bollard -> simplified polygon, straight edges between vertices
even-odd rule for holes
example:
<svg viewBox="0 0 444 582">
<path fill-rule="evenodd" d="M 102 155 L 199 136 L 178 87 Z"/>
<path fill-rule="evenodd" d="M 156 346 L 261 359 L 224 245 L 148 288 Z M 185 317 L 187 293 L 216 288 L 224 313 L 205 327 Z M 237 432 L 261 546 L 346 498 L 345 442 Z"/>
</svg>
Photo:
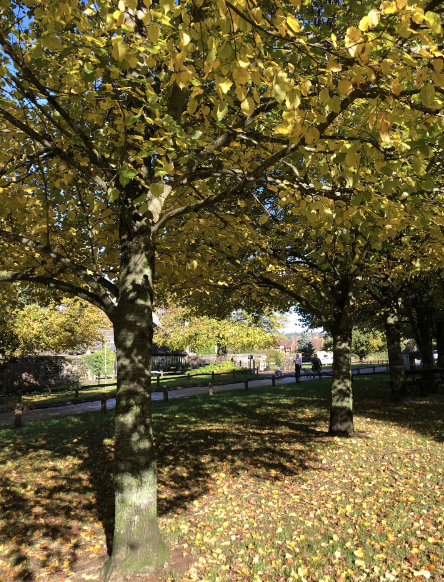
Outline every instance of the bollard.
<svg viewBox="0 0 444 582">
<path fill-rule="evenodd" d="M 210 382 L 208 386 L 209 386 L 209 395 L 212 396 L 213 394 L 213 384 Z"/>
<path fill-rule="evenodd" d="M 19 428 L 21 427 L 22 417 L 22 407 L 20 403 L 17 403 L 17 404 L 14 411 L 14 428 Z"/>
<path fill-rule="evenodd" d="M 164 388 L 163 393 L 163 397 L 164 401 L 168 401 L 169 400 L 169 396 L 168 389 L 166 388 Z"/>
<path fill-rule="evenodd" d="M 214 371 L 212 371 L 211 375 L 212 373 L 212 381 L 214 384 Z"/>
<path fill-rule="evenodd" d="M 191 377 L 189 373 L 187 375 L 187 381 L 189 385 L 191 382 Z"/>
<path fill-rule="evenodd" d="M 101 413 L 106 414 L 107 410 L 106 399 L 106 394 L 102 393 L 101 400 Z"/>
<path fill-rule="evenodd" d="M 18 403 L 21 404 L 22 400 L 22 391 L 23 390 L 19 389 L 17 394 L 18 396 Z"/>
<path fill-rule="evenodd" d="M 236 376 L 236 371 L 237 370 L 233 369 L 233 378 L 237 377 Z"/>
<path fill-rule="evenodd" d="M 389 365 L 387 363 L 386 367 L 386 371 L 390 370 L 389 369 Z"/>
<path fill-rule="evenodd" d="M 360 374 L 360 367 L 358 367 L 357 370 L 357 374 Z"/>
<path fill-rule="evenodd" d="M 275 387 L 276 383 L 276 376 L 274 375 L 272 375 L 272 387 Z"/>
<path fill-rule="evenodd" d="M 376 373 L 376 367 L 374 366 L 371 368 L 373 369 L 373 373 Z"/>
<path fill-rule="evenodd" d="M 78 383 L 75 387 L 75 398 L 77 399 L 79 396 L 79 387 Z"/>
<path fill-rule="evenodd" d="M 248 382 L 250 381 L 246 380 L 244 382 L 245 389 L 247 392 L 248 388 Z"/>
<path fill-rule="evenodd" d="M 158 374 L 156 380 L 157 385 L 157 389 L 160 389 L 160 374 Z"/>
</svg>

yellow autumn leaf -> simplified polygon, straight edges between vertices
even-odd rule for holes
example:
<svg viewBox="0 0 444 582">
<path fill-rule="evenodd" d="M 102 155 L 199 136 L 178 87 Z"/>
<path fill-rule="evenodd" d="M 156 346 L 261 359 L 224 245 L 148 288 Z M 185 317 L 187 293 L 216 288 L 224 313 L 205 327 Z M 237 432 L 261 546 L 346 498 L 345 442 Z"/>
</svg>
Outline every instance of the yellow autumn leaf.
<svg viewBox="0 0 444 582">
<path fill-rule="evenodd" d="M 249 74 L 248 69 L 243 67 L 240 67 L 235 70 L 234 74 L 236 79 L 238 83 L 243 84 L 247 83 L 249 79 Z"/>
<path fill-rule="evenodd" d="M 379 23 L 380 17 L 380 13 L 377 9 L 372 9 L 367 16 L 362 18 L 359 24 L 359 29 L 362 31 L 367 31 L 375 27 Z"/>
<path fill-rule="evenodd" d="M 330 57 L 327 63 L 327 70 L 333 71 L 334 72 L 338 72 L 342 70 L 342 66 L 341 64 L 336 62 L 332 57 Z"/>
<path fill-rule="evenodd" d="M 319 99 L 321 103 L 325 102 L 329 97 L 329 90 L 327 89 L 322 89 L 319 94 Z"/>
<path fill-rule="evenodd" d="M 160 31 L 159 27 L 157 23 L 151 23 L 148 27 L 148 37 L 149 39 L 153 44 L 157 42 L 159 38 Z"/>
<path fill-rule="evenodd" d="M 397 9 L 396 2 L 392 2 L 388 0 L 386 0 L 380 5 L 380 9 L 381 13 L 385 15 L 392 14 L 397 12 Z"/>
<path fill-rule="evenodd" d="M 356 167 L 359 165 L 360 159 L 360 154 L 347 153 L 345 158 L 345 162 L 347 166 L 352 167 Z"/>
<path fill-rule="evenodd" d="M 262 18 L 262 11 L 260 8 L 256 7 L 254 8 L 252 8 L 251 12 L 254 19 L 257 24 L 261 24 Z"/>
<path fill-rule="evenodd" d="M 217 83 L 217 85 L 222 91 L 225 95 L 233 84 L 234 83 L 230 80 L 225 78 L 223 80 Z"/>
<path fill-rule="evenodd" d="M 338 84 L 338 91 L 343 95 L 348 96 L 351 92 L 353 88 L 353 86 L 351 82 L 347 80 L 341 80 Z"/>
<path fill-rule="evenodd" d="M 440 73 L 443 67 L 443 60 L 440 58 L 438 58 L 433 60 L 433 66 L 436 73 Z"/>
<path fill-rule="evenodd" d="M 255 105 L 254 100 L 250 97 L 249 97 L 242 101 L 241 106 L 243 113 L 249 117 L 252 115 L 255 109 Z"/>
<path fill-rule="evenodd" d="M 403 85 L 397 80 L 399 79 L 394 79 L 391 85 L 391 90 L 393 94 L 398 95 L 403 91 Z"/>
<path fill-rule="evenodd" d="M 364 555 L 363 549 L 362 548 L 358 548 L 358 549 L 354 551 L 354 555 L 358 557 L 358 558 L 362 558 Z"/>
<path fill-rule="evenodd" d="M 288 124 L 284 123 L 280 124 L 275 127 L 274 133 L 278 135 L 286 135 L 288 134 L 290 130 L 290 126 Z"/>
<path fill-rule="evenodd" d="M 265 224 L 268 220 L 268 214 L 264 214 L 259 221 L 260 226 L 261 225 Z"/>
<path fill-rule="evenodd" d="M 120 40 L 119 42 L 114 43 L 112 51 L 112 54 L 115 59 L 119 61 L 123 61 L 127 52 L 129 46 L 124 43 L 124 42 Z"/>
<path fill-rule="evenodd" d="M 370 19 L 366 16 L 362 18 L 359 24 L 359 29 L 364 32 L 370 29 L 371 27 Z"/>
<path fill-rule="evenodd" d="M 290 28 L 295 32 L 300 32 L 300 26 L 298 21 L 293 15 L 289 15 L 288 17 L 287 15 L 287 23 Z"/>
<path fill-rule="evenodd" d="M 186 33 L 184 31 L 180 31 L 179 34 L 181 42 L 181 43 L 183 46 L 187 46 L 190 42 L 191 41 L 191 37 Z"/>
<path fill-rule="evenodd" d="M 431 105 L 435 98 L 435 90 L 434 86 L 430 83 L 426 83 L 421 89 L 419 95 L 420 100 L 423 105 L 427 106 L 427 107 Z"/>
<path fill-rule="evenodd" d="M 307 79 L 303 79 L 305 80 L 302 80 L 299 86 L 301 92 L 304 96 L 308 95 L 308 93 L 312 85 L 311 81 Z"/>
</svg>

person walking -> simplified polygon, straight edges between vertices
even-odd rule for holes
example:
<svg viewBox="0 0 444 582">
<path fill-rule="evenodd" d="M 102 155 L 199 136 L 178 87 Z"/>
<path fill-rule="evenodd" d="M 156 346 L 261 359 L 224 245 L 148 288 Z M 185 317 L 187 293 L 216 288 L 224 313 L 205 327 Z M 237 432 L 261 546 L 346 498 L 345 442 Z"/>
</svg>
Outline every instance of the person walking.
<svg viewBox="0 0 444 582">
<path fill-rule="evenodd" d="M 315 353 L 312 359 L 312 371 L 313 371 L 318 374 L 321 379 L 322 377 L 322 363 L 316 353 Z"/>
<path fill-rule="evenodd" d="M 298 384 L 301 380 L 302 359 L 301 354 L 297 353 L 294 361 L 295 367 L 295 373 L 296 381 Z"/>
</svg>

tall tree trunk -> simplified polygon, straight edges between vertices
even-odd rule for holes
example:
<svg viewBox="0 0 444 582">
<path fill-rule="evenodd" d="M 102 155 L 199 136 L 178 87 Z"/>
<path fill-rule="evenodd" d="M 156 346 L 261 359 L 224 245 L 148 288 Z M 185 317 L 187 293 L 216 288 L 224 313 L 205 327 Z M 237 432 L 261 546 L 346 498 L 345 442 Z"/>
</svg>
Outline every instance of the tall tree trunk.
<svg viewBox="0 0 444 582">
<path fill-rule="evenodd" d="M 415 306 L 415 328 L 416 326 L 415 335 L 419 341 L 419 347 L 421 354 L 423 368 L 434 368 L 433 349 L 433 317 L 432 319 L 433 311 L 432 306 L 422 303 Z"/>
<path fill-rule="evenodd" d="M 389 362 L 391 391 L 391 398 L 395 402 L 406 396 L 406 378 L 400 343 L 401 339 L 398 316 L 394 312 L 390 311 L 386 318 L 385 327 Z"/>
<path fill-rule="evenodd" d="M 437 363 L 439 368 L 444 368 L 444 316 L 438 316 L 435 320 L 436 330 L 436 334 L 435 332 L 436 337 L 438 356 L 438 361 Z"/>
<path fill-rule="evenodd" d="M 332 326 L 331 332 L 333 340 L 333 355 L 330 421 L 329 432 L 333 434 L 350 434 L 354 433 L 351 358 L 352 316 L 351 312 L 352 306 L 352 296 L 351 292 L 346 292 L 343 298 L 344 303 L 338 311 Z"/>
<path fill-rule="evenodd" d="M 141 239 L 126 242 L 123 248 L 119 299 L 114 324 L 117 359 L 117 386 L 115 428 L 115 450 L 114 473 L 115 501 L 115 525 L 112 554 L 104 568 L 105 580 L 116 581 L 132 575 L 149 574 L 168 560 L 168 551 L 160 536 L 157 520 L 157 478 L 151 414 L 151 354 L 153 330 L 153 284 L 154 250 L 144 248 Z"/>
</svg>

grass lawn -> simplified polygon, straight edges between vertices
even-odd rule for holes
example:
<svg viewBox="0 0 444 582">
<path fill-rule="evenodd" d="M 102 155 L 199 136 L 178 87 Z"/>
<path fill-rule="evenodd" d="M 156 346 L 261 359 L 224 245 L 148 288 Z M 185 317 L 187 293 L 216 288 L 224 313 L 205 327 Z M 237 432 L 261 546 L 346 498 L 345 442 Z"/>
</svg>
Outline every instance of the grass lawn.
<svg viewBox="0 0 444 582">
<path fill-rule="evenodd" d="M 342 439 L 327 436 L 329 379 L 273 388 L 260 388 L 153 403 L 158 453 L 160 525 L 169 545 L 193 556 L 194 562 L 183 581 L 256 582 L 312 582 L 404 580 L 444 580 L 444 395 L 393 405 L 387 400 L 387 378 L 366 376 L 354 379 L 356 435 Z M 0 510 L 0 580 L 95 580 L 99 576 L 93 565 L 101 563 L 111 542 L 113 519 L 111 464 L 113 448 L 113 415 L 88 414 L 27 423 L 18 431 L 0 426 L 1 505 Z"/>
<path fill-rule="evenodd" d="M 75 397 L 74 387 L 66 387 L 66 390 L 56 386 L 51 389 L 47 389 L 45 392 L 34 394 L 23 394 L 21 403 L 25 406 L 32 406 L 46 404 L 53 404 L 69 400 L 73 400 Z M 166 387 L 170 389 L 180 387 L 185 387 L 198 384 L 207 384 L 212 381 L 212 375 L 210 374 L 191 376 L 189 384 L 187 378 L 182 375 L 168 375 L 161 378 L 159 385 L 162 389 Z M 103 383 L 100 387 L 79 390 L 79 399 L 95 397 L 99 399 L 102 393 L 106 393 L 109 398 L 115 397 L 116 391 L 116 385 L 107 386 Z M 254 376 L 248 372 L 236 372 L 235 374 L 231 373 L 219 374 L 215 373 L 215 383 L 221 382 L 228 383 L 235 381 L 239 381 Z M 5 396 L 0 399 L 0 408 L 14 408 L 17 402 L 17 396 Z M 157 389 L 157 382 L 155 377 L 153 377 L 153 388 Z M 111 379 L 108 384 L 112 383 Z"/>
<path fill-rule="evenodd" d="M 22 394 L 22 406 L 31 406 L 64 402 L 70 400 L 74 400 L 75 396 L 74 387 L 66 387 L 66 389 L 61 389 L 61 387 L 55 387 L 46 389 L 43 393 L 27 394 Z M 97 396 L 99 400 L 102 393 L 106 393 L 110 397 L 115 397 L 116 390 L 116 386 L 106 386 L 104 384 L 98 388 L 86 388 L 79 391 L 79 398 L 83 399 Z M 17 402 L 17 396 L 5 396 L 0 399 L 0 408 L 14 408 Z"/>
</svg>

